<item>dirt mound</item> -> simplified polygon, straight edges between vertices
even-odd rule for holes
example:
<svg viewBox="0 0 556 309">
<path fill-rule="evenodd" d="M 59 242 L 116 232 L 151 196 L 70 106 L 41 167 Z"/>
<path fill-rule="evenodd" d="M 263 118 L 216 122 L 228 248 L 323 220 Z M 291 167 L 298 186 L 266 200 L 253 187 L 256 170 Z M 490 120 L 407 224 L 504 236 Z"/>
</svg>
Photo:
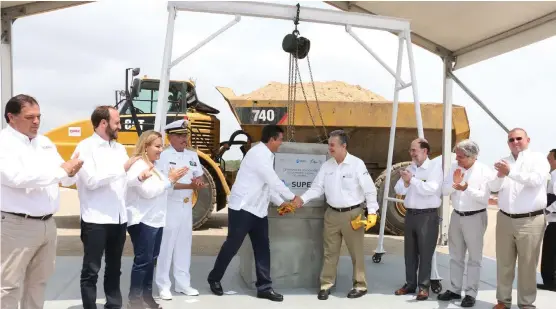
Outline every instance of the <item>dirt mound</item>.
<svg viewBox="0 0 556 309">
<path fill-rule="evenodd" d="M 387 101 L 384 97 L 365 89 L 358 85 L 353 85 L 338 81 L 331 81 L 327 82 L 316 82 L 314 84 L 317 95 L 318 101 L 337 101 L 358 102 L 381 101 Z M 288 84 L 276 82 L 271 82 L 265 86 L 254 91 L 237 97 L 237 99 L 254 100 L 282 100 L 287 101 L 288 97 Z M 303 83 L 303 87 L 308 101 L 314 101 L 315 97 L 312 83 Z M 296 94 L 296 101 L 305 101 L 301 86 L 298 82 Z"/>
</svg>

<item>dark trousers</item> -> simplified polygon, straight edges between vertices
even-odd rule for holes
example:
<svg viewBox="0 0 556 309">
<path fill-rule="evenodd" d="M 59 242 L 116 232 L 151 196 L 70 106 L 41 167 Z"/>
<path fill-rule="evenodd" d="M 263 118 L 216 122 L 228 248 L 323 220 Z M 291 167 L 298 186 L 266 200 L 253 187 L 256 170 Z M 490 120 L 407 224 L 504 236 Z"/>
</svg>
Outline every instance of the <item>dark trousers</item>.
<svg viewBox="0 0 556 309">
<path fill-rule="evenodd" d="M 432 211 L 428 209 L 422 210 L 407 209 L 405 220 L 404 235 L 404 249 L 406 276 L 406 282 L 410 290 L 418 287 L 426 289 L 430 287 L 430 279 L 432 264 L 432 259 L 436 246 L 439 230 L 439 217 L 436 210 Z"/>
<path fill-rule="evenodd" d="M 541 267 L 541 274 L 543 281 L 544 285 L 549 286 L 556 288 L 556 222 L 550 222 L 547 227 L 544 234 L 542 250 Z"/>
<path fill-rule="evenodd" d="M 268 233 L 268 217 L 260 218 L 244 210 L 237 211 L 230 209 L 228 211 L 228 234 L 216 259 L 213 270 L 209 273 L 208 282 L 220 282 L 229 264 L 240 248 L 247 234 L 249 235 L 252 245 L 254 253 L 257 281 L 256 286 L 258 291 L 265 291 L 270 289 L 272 284 L 270 273 L 270 253 Z"/>
<path fill-rule="evenodd" d="M 141 223 L 129 226 L 128 229 L 133 246 L 134 254 L 134 259 L 131 271 L 131 276 L 129 298 L 130 303 L 137 303 L 144 299 L 148 303 L 154 302 L 152 291 L 152 284 L 154 273 L 154 263 L 159 254 L 162 237 L 163 228 L 157 228 Z"/>
<path fill-rule="evenodd" d="M 83 262 L 80 281 L 82 301 L 84 309 L 96 309 L 97 286 L 98 273 L 101 267 L 102 256 L 104 252 L 105 260 L 104 289 L 106 297 L 105 309 L 118 309 L 122 307 L 122 297 L 120 289 L 121 263 L 121 259 L 126 238 L 126 224 L 102 224 L 88 223 L 81 220 L 81 240 L 83 244 L 84 250 Z"/>
</svg>

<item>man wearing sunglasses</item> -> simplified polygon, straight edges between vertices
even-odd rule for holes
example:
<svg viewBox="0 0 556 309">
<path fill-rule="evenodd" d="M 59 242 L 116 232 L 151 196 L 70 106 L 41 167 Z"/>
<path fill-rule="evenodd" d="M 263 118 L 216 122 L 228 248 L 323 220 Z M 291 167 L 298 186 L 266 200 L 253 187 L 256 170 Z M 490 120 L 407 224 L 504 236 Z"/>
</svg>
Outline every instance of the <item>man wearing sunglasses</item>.
<svg viewBox="0 0 556 309">
<path fill-rule="evenodd" d="M 497 177 L 489 183 L 490 190 L 498 193 L 498 205 L 500 209 L 497 215 L 496 234 L 497 278 L 497 296 L 498 303 L 493 309 L 505 309 L 511 307 L 512 299 L 512 286 L 515 274 L 516 257 L 518 261 L 517 303 L 520 308 L 536 308 L 533 304 L 536 299 L 537 290 L 536 281 L 536 268 L 539 257 L 541 244 L 546 222 L 544 212 L 547 202 L 547 178 L 550 171 L 550 167 L 545 154 L 529 150 L 530 139 L 524 129 L 516 128 L 509 132 L 507 142 L 512 154 L 495 163 L 494 167 L 497 172 Z"/>
</svg>

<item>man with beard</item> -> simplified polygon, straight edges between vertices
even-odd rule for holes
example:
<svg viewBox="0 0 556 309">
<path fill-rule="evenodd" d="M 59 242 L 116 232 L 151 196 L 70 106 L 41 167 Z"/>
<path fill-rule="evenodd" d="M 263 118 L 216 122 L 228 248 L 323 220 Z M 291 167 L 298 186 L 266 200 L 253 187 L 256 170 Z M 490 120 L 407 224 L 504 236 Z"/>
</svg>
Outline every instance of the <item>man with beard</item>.
<svg viewBox="0 0 556 309">
<path fill-rule="evenodd" d="M 420 138 L 411 142 L 410 153 L 413 162 L 407 169 L 399 171 L 401 176 L 394 188 L 397 194 L 405 195 L 404 204 L 407 210 L 405 219 L 404 244 L 404 249 L 406 276 L 406 283 L 394 293 L 398 295 L 413 293 L 419 287 L 417 300 L 426 300 L 429 294 L 432 260 L 438 236 L 439 224 L 438 208 L 441 204 L 441 191 L 443 180 L 443 175 L 441 164 L 434 164 L 428 157 L 430 150 L 429 143 L 424 139 Z"/>
<path fill-rule="evenodd" d="M 170 268 L 173 267 L 174 285 L 174 291 L 190 296 L 196 296 L 200 293 L 190 285 L 190 271 L 192 239 L 192 226 L 193 222 L 192 213 L 193 191 L 201 189 L 205 186 L 201 178 L 203 174 L 203 169 L 195 149 L 187 148 L 188 142 L 188 123 L 185 119 L 175 121 L 167 125 L 165 129 L 171 145 L 161 153 L 160 158 L 156 163 L 157 168 L 167 176 L 171 168 L 189 167 L 189 172 L 176 182 L 172 190 L 168 191 L 166 223 L 160 247 L 160 253 L 157 261 L 156 282 L 161 300 L 172 300 L 170 274 Z"/>
<path fill-rule="evenodd" d="M 97 293 L 96 286 L 103 253 L 105 257 L 104 291 L 106 296 L 105 309 L 122 308 L 122 298 L 120 288 L 121 258 L 126 237 L 127 218 L 125 200 L 126 184 L 126 174 L 130 167 L 139 157 L 130 159 L 123 145 L 115 141 L 121 127 L 119 113 L 113 106 L 99 106 L 92 112 L 91 119 L 94 131 L 93 135 L 85 139 L 78 144 L 75 151 L 84 162 L 82 169 L 78 172 L 77 187 L 81 210 L 81 238 L 84 250 L 83 264 L 81 274 L 81 293 L 84 309 L 96 309 L 96 299 Z"/>
<path fill-rule="evenodd" d="M 539 257 L 541 244 L 546 224 L 544 211 L 547 205 L 547 184 L 550 167 L 545 155 L 528 149 L 530 139 L 525 131 L 520 128 L 514 128 L 508 133 L 507 141 L 511 154 L 497 162 L 494 167 L 497 172 L 497 177 L 489 183 L 490 190 L 498 193 L 498 204 L 499 210 L 496 221 L 497 290 L 496 297 L 498 302 L 493 309 L 505 309 L 511 307 L 512 299 L 512 287 L 515 275 L 516 258 L 518 262 L 517 269 L 517 303 L 519 308 L 535 308 L 534 303 L 537 295 L 536 276 L 536 270 Z"/>
</svg>

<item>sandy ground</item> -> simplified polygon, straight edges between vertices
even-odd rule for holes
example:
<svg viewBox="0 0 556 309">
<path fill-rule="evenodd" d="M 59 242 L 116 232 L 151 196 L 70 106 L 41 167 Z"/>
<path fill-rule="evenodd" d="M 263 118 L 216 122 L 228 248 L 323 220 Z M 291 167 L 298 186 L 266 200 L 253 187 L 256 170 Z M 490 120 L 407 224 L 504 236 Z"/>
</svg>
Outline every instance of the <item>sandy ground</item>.
<svg viewBox="0 0 556 309">
<path fill-rule="evenodd" d="M 57 255 L 64 256 L 81 256 L 83 253 L 80 239 L 79 216 L 79 203 L 76 190 L 62 190 L 61 206 L 60 210 L 56 215 L 56 220 L 58 227 L 58 244 Z M 216 212 L 212 215 L 210 220 L 198 230 L 193 232 L 193 243 L 192 254 L 200 256 L 213 256 L 217 254 L 227 234 L 227 208 L 219 212 Z M 495 241 L 496 209 L 489 209 L 489 224 L 484 239 L 484 255 L 495 259 Z M 387 254 L 403 254 L 403 237 L 389 236 L 385 236 L 384 246 Z M 372 255 L 377 245 L 379 235 L 367 234 L 365 238 L 365 242 L 364 246 L 366 255 Z M 132 246 L 129 236 L 125 245 L 124 256 L 132 256 Z M 438 248 L 438 251 L 448 253 L 448 248 L 445 246 Z M 347 249 L 344 244 L 342 247 L 342 255 L 348 255 Z"/>
</svg>

